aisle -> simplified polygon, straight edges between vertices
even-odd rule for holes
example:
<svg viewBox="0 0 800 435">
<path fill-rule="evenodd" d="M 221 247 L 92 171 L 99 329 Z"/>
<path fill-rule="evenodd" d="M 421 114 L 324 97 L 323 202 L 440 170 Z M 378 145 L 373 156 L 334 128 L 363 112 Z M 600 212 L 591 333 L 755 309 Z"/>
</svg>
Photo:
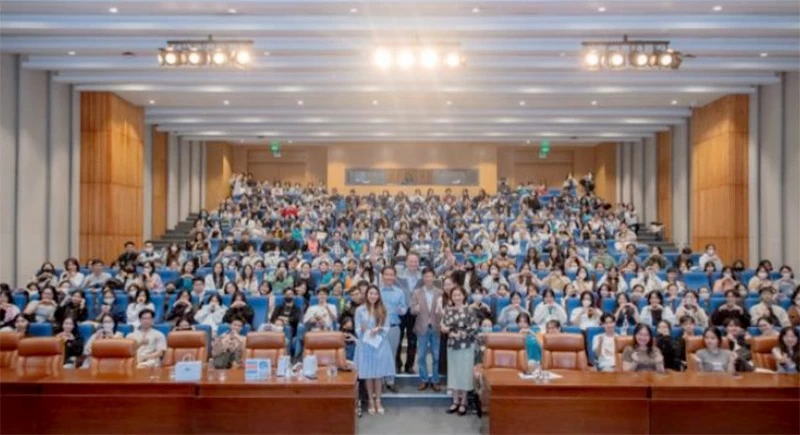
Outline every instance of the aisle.
<svg viewBox="0 0 800 435">
<path fill-rule="evenodd" d="M 415 406 L 400 406 L 386 409 L 386 414 L 382 416 L 372 416 L 365 414 L 357 423 L 358 434 L 381 435 L 410 435 L 414 434 L 425 435 L 436 435 L 447 434 L 470 435 L 488 434 L 488 417 L 484 417 L 482 422 L 475 414 L 460 417 L 456 415 L 447 415 L 444 408 Z M 483 424 L 487 427 L 482 429 Z"/>
</svg>

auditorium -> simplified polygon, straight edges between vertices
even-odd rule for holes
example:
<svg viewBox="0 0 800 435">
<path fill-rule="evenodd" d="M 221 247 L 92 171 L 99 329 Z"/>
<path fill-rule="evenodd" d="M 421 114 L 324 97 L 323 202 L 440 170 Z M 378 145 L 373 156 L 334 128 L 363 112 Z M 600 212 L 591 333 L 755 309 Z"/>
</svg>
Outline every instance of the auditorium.
<svg viewBox="0 0 800 435">
<path fill-rule="evenodd" d="M 0 0 L 0 373 L 0 434 L 799 434 L 800 421 L 800 2 L 795 0 Z"/>
</svg>

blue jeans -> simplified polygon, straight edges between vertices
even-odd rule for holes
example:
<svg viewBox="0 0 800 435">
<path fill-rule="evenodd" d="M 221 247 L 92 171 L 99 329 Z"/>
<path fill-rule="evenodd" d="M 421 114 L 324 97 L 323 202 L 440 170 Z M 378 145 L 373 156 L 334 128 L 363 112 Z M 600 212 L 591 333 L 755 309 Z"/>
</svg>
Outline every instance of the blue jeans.
<svg viewBox="0 0 800 435">
<path fill-rule="evenodd" d="M 440 341 L 440 333 L 435 331 L 430 325 L 424 335 L 419 335 L 417 338 L 418 353 L 417 358 L 419 374 L 421 382 L 426 382 L 439 383 L 440 379 L 439 371 Z M 432 376 L 428 377 L 428 371 L 426 358 L 429 350 L 432 355 Z"/>
</svg>

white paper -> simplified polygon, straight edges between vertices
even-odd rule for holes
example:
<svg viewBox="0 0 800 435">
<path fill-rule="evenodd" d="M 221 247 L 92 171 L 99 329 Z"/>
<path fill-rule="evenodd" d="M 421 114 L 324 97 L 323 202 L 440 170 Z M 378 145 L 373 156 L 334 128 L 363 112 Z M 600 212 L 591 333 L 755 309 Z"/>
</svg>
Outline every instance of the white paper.
<svg viewBox="0 0 800 435">
<path fill-rule="evenodd" d="M 380 345 L 383 339 L 382 335 L 377 334 L 373 335 L 369 333 L 367 333 L 365 338 L 363 340 L 365 343 L 377 349 Z"/>
</svg>

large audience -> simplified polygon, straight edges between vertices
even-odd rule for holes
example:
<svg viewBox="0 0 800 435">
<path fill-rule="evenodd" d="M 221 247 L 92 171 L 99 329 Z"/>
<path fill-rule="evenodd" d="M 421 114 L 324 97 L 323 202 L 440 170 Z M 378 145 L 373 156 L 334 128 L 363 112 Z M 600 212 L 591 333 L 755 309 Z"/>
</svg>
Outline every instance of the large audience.
<svg viewBox="0 0 800 435">
<path fill-rule="evenodd" d="M 755 370 L 749 346 L 751 336 L 778 335 L 773 355 L 780 373 L 796 373 L 800 364 L 800 288 L 792 269 L 763 260 L 752 270 L 741 260 L 723 262 L 712 244 L 699 254 L 686 247 L 673 254 L 637 241 L 642 225 L 633 204 L 610 205 L 595 195 L 591 173 L 579 180 L 569 176 L 559 190 L 529 183 L 513 187 L 502 184 L 495 195 L 429 191 L 395 194 L 343 195 L 324 186 L 255 181 L 250 175 L 237 174 L 230 180 L 231 194 L 216 209 L 202 211 L 185 243 L 174 243 L 159 251 L 147 240 L 141 248 L 130 241 L 111 265 L 96 258 L 83 266 L 73 257 L 58 266 L 46 261 L 23 288 L 12 289 L 4 283 L 0 292 L 0 328 L 30 335 L 56 335 L 64 339 L 67 367 L 88 367 L 93 341 L 125 336 L 136 340 L 139 367 L 159 366 L 166 349 L 166 334 L 174 330 L 206 330 L 213 341 L 209 364 L 222 369 L 241 366 L 248 331 L 283 331 L 289 355 L 301 358 L 305 332 L 338 329 L 346 334 L 348 356 L 363 382 L 368 413 L 382 413 L 381 388 L 395 391 L 396 373 L 419 373 L 419 390 L 448 388 L 454 400 L 448 412 L 466 414 L 468 392 L 475 388 L 486 333 L 507 331 L 523 333 L 530 360 L 541 358 L 541 334 L 570 333 L 585 334 L 587 357 L 597 371 L 682 370 L 687 369 L 686 339 L 700 334 L 706 347 L 694 355 L 699 370 L 741 372 Z M 623 351 L 622 367 L 616 367 L 615 336 L 632 334 L 635 343 Z M 442 374 L 447 376 L 447 386 L 439 385 Z"/>
</svg>

